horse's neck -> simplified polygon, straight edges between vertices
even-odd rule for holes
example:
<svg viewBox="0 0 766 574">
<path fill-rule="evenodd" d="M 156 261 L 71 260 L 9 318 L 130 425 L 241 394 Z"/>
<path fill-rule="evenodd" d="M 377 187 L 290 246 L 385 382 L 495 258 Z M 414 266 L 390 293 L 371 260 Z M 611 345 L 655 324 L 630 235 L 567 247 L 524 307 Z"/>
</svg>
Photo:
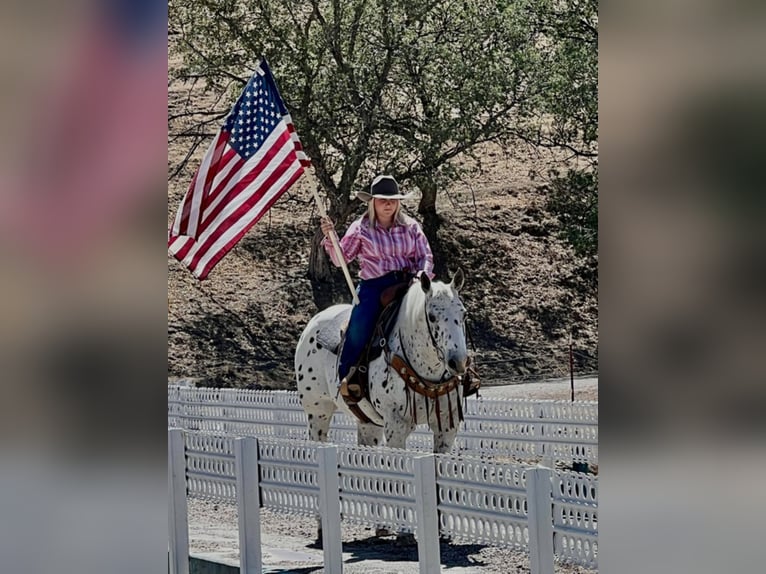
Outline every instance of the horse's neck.
<svg viewBox="0 0 766 574">
<path fill-rule="evenodd" d="M 403 347 L 406 358 L 415 371 L 425 378 L 436 379 L 440 378 L 444 371 L 443 363 L 431 339 L 426 322 L 425 301 L 425 295 L 419 285 L 415 284 L 408 291 L 404 298 L 401 311 L 398 319 L 397 332 L 400 346 Z"/>
</svg>

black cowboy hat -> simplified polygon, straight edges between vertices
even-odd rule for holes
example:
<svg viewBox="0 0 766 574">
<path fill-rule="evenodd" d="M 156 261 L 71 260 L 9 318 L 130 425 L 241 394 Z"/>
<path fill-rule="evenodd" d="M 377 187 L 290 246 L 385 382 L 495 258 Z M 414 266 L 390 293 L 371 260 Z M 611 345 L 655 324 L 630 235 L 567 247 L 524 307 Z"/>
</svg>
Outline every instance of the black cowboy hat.
<svg viewBox="0 0 766 574">
<path fill-rule="evenodd" d="M 392 176 L 384 175 L 380 175 L 375 178 L 372 183 L 370 188 L 370 192 L 362 191 L 357 192 L 356 196 L 363 201 L 368 202 L 373 198 L 390 199 L 403 199 L 408 198 L 411 194 L 400 194 L 398 184 Z"/>
</svg>

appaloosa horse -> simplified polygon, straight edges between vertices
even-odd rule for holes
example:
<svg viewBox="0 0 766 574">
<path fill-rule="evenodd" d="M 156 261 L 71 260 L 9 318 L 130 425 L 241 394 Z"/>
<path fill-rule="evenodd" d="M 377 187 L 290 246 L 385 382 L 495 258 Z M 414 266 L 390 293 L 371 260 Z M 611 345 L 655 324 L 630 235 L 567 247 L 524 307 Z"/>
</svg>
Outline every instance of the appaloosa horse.
<svg viewBox="0 0 766 574">
<path fill-rule="evenodd" d="M 449 284 L 431 280 L 425 274 L 407 290 L 391 333 L 384 345 L 383 353 L 369 364 L 369 399 L 362 399 L 357 405 L 369 421 L 358 421 L 358 444 L 371 446 L 385 443 L 388 447 L 404 448 L 407 438 L 417 425 L 427 422 L 434 434 L 434 453 L 448 452 L 454 442 L 462 416 L 463 378 L 469 363 L 464 330 L 465 309 L 458 294 L 464 279 L 462 271 L 458 271 Z M 354 416 L 338 391 L 337 368 L 341 330 L 350 313 L 351 305 L 336 305 L 320 312 L 311 319 L 301 336 L 296 349 L 295 370 L 300 399 L 308 418 L 310 440 L 326 441 L 333 413 L 337 408 Z"/>
</svg>

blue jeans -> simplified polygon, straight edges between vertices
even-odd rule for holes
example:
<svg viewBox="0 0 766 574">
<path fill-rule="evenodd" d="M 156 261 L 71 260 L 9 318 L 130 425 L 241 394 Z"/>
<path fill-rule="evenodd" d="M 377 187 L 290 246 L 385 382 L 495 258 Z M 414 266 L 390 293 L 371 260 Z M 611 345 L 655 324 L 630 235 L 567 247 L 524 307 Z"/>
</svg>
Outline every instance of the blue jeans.
<svg viewBox="0 0 766 574">
<path fill-rule="evenodd" d="M 352 366 L 356 365 L 369 340 L 373 333 L 376 322 L 382 309 L 380 299 L 382 292 L 390 286 L 407 281 L 412 275 L 407 272 L 395 271 L 374 279 L 361 280 L 357 289 L 359 304 L 355 305 L 352 309 L 339 363 L 339 376 L 341 380 L 347 375 Z"/>
</svg>

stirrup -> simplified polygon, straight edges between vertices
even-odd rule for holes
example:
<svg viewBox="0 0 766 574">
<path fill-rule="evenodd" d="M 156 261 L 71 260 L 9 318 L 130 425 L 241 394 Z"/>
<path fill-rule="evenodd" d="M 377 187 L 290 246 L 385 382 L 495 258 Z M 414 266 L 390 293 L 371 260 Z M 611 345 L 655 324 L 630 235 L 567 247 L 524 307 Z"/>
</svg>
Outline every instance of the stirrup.
<svg viewBox="0 0 766 574">
<path fill-rule="evenodd" d="M 357 370 L 353 367 L 347 376 L 342 379 L 340 386 L 340 392 L 346 402 L 356 404 L 363 398 L 361 385 L 357 382 L 351 382 Z"/>
<path fill-rule="evenodd" d="M 361 388 L 358 384 L 354 383 L 349 384 L 345 379 L 341 384 L 340 390 L 341 394 L 346 402 L 354 404 L 358 403 L 362 399 L 361 392 Z"/>
</svg>

